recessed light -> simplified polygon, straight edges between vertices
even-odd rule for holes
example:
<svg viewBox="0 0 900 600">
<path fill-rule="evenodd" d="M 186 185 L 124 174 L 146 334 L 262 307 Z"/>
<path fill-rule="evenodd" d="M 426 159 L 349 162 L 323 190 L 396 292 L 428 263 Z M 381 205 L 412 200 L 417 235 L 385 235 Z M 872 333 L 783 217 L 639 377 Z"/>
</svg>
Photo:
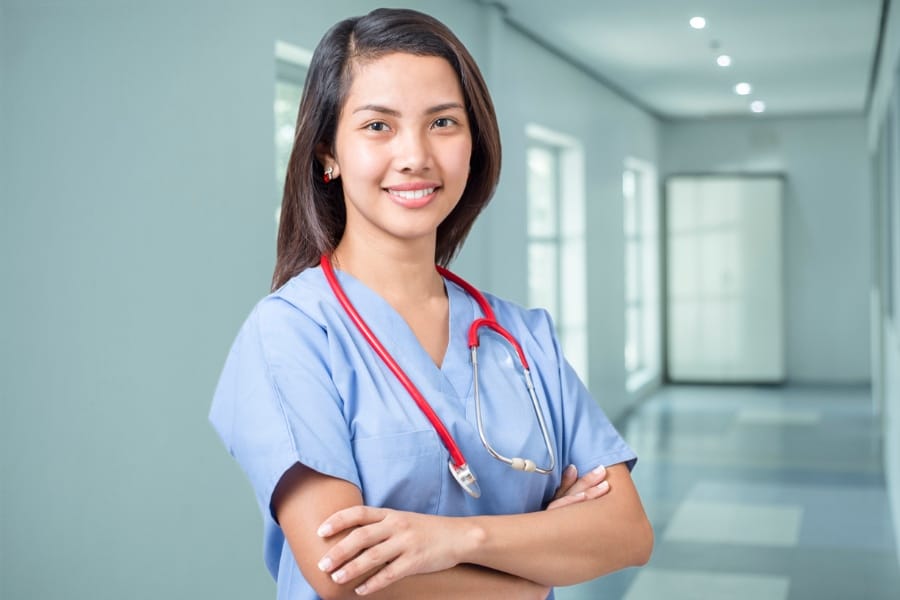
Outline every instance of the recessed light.
<svg viewBox="0 0 900 600">
<path fill-rule="evenodd" d="M 736 84 L 734 88 L 735 93 L 739 95 L 748 95 L 751 93 L 752 89 L 751 85 L 746 82 L 741 82 Z"/>
<path fill-rule="evenodd" d="M 731 57 L 729 55 L 723 54 L 718 56 L 716 60 L 717 64 L 721 67 L 727 67 L 731 65 L 732 61 Z"/>
<path fill-rule="evenodd" d="M 765 111 L 766 107 L 765 102 L 760 100 L 756 100 L 750 103 L 750 107 L 751 111 L 755 113 L 761 113 Z"/>
<path fill-rule="evenodd" d="M 706 19 L 700 16 L 696 16 L 691 18 L 689 22 L 691 27 L 695 29 L 702 29 L 706 27 Z"/>
</svg>

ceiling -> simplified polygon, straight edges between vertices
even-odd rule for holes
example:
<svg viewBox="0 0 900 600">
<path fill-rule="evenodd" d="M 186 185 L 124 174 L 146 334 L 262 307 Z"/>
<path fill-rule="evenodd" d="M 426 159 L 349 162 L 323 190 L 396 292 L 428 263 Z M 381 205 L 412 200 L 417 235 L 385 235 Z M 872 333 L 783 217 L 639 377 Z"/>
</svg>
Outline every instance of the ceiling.
<svg viewBox="0 0 900 600">
<path fill-rule="evenodd" d="M 662 118 L 699 118 L 713 116 L 750 115 L 750 102 L 762 99 L 767 116 L 865 112 L 881 24 L 882 0 L 555 0 L 504 0 L 507 21 L 553 51 L 569 59 L 629 99 Z M 742 81 L 750 83 L 753 91 L 747 96 L 736 95 L 733 86 Z M 690 28 L 689 19 L 700 15 L 708 21 L 704 30 Z M 718 54 L 731 55 L 732 66 L 722 68 L 715 63 Z"/>
</svg>

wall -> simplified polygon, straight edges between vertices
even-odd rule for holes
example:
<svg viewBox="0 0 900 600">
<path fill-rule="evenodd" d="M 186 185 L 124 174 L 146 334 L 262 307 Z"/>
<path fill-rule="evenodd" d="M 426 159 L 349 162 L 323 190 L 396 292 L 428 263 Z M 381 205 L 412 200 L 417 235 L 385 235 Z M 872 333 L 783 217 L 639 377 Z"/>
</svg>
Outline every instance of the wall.
<svg viewBox="0 0 900 600">
<path fill-rule="evenodd" d="M 657 121 L 641 110 L 629 104 L 582 72 L 544 50 L 511 27 L 497 27 L 492 32 L 493 49 L 491 83 L 504 135 L 504 172 L 500 191 L 490 210 L 490 281 L 510 296 L 524 303 L 527 292 L 526 261 L 509 261 L 510 256 L 523 256 L 525 252 L 526 147 L 525 124 L 533 123 L 581 140 L 585 153 L 586 225 L 588 265 L 589 380 L 592 391 L 609 415 L 617 417 L 627 410 L 631 401 L 625 392 L 624 345 L 624 253 L 622 175 L 625 157 L 632 156 L 654 164 L 657 160 Z"/>
<path fill-rule="evenodd" d="M 239 8 L 239 4 L 169 2 L 5 2 L 2 21 L 3 89 L 3 217 L 0 226 L 3 331 L 2 418 L 3 496 L 1 597 L 7 600 L 34 598 L 158 598 L 257 597 L 271 590 L 259 567 L 248 581 L 222 578 L 231 569 L 258 564 L 259 535 L 253 500 L 206 422 L 211 390 L 241 316 L 267 288 L 272 262 L 272 51 L 270 7 Z"/>
<path fill-rule="evenodd" d="M 0 179 L 3 183 L 0 225 L 0 310 L 4 316 L 0 377 L 0 598 L 17 599 L 265 598 L 273 596 L 273 585 L 261 562 L 260 522 L 250 488 L 206 422 L 209 403 L 227 348 L 251 307 L 268 289 L 274 255 L 273 111 L 274 45 L 276 38 L 311 49 L 332 22 L 376 7 L 375 1 L 331 1 L 327 10 L 288 0 L 239 2 L 0 0 Z M 484 220 L 478 224 L 456 267 L 481 286 L 523 301 L 526 278 L 522 253 L 524 185 L 522 135 L 527 120 L 582 138 L 588 158 L 590 252 L 595 260 L 589 282 L 594 391 L 613 417 L 624 409 L 620 171 L 625 155 L 656 159 L 656 123 L 650 118 L 507 27 L 493 7 L 436 1 L 408 2 L 446 21 L 473 50 L 497 96 L 506 152 L 502 188 Z"/>
<path fill-rule="evenodd" d="M 869 347 L 869 299 L 867 291 L 871 275 L 870 241 L 871 235 L 869 166 L 866 160 L 866 131 L 864 117 L 835 117 L 779 119 L 754 118 L 675 122 L 662 125 L 662 177 L 677 173 L 718 172 L 736 173 L 777 172 L 787 175 L 784 219 L 786 359 L 787 375 L 789 382 L 840 383 L 868 382 L 870 374 Z"/>
</svg>

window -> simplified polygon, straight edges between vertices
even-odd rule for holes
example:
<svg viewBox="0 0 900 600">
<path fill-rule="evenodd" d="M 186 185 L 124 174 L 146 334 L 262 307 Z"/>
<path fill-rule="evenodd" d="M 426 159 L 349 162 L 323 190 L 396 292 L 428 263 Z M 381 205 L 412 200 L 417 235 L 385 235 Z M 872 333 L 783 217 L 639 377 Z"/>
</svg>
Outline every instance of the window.
<svg viewBox="0 0 900 600">
<path fill-rule="evenodd" d="M 634 392 L 647 382 L 661 374 L 660 344 L 659 241 L 658 212 L 656 171 L 652 164 L 630 158 L 625 161 L 622 184 L 624 212 L 625 268 L 625 336 L 624 359 L 627 377 L 626 386 L 629 392 Z"/>
<path fill-rule="evenodd" d="M 527 219 L 529 304 L 547 309 L 553 317 L 565 356 L 586 385 L 588 380 L 585 224 L 583 152 L 578 141 L 534 125 L 529 125 L 526 130 L 528 140 L 527 155 Z"/>
<path fill-rule="evenodd" d="M 275 174 L 279 200 L 275 210 L 276 228 L 279 220 L 281 203 L 280 198 L 284 185 L 289 157 L 293 146 L 296 119 L 311 54 L 307 51 L 283 42 L 276 42 L 276 72 L 274 112 Z"/>
<path fill-rule="evenodd" d="M 885 250 L 884 275 L 884 311 L 896 326 L 900 323 L 898 300 L 900 293 L 900 171 L 895 166 L 900 158 L 900 91 L 895 87 L 885 119 L 885 134 L 886 139 L 884 168 L 886 189 L 885 194 L 884 246 Z"/>
</svg>

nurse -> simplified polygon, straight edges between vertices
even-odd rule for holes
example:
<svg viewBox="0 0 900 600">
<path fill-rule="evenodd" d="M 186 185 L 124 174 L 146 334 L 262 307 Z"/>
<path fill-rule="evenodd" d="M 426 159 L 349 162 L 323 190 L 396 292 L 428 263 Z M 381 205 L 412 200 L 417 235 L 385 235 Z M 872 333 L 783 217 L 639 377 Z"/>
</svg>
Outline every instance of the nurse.
<svg viewBox="0 0 900 600">
<path fill-rule="evenodd" d="M 497 452 L 547 465 L 553 452 L 558 466 L 548 474 L 513 470 L 485 450 L 477 426 L 467 333 L 470 323 L 485 315 L 473 297 L 434 268 L 449 263 L 495 190 L 500 170 L 499 134 L 491 99 L 472 56 L 443 24 L 416 11 L 383 9 L 336 24 L 317 46 L 309 69 L 285 186 L 272 293 L 257 304 L 237 336 L 218 384 L 209 418 L 250 479 L 263 515 L 266 563 L 277 583 L 278 599 L 351 598 L 547 598 L 554 586 L 581 582 L 649 560 L 653 534 L 629 474 L 636 459 L 564 358 L 547 312 L 528 310 L 485 293 L 499 323 L 518 340 L 529 363 L 544 426 L 538 424 L 515 352 L 495 333 L 482 332 L 478 376 L 484 431 Z M 447 468 L 450 452 L 422 411 L 372 348 L 335 295 L 320 264 L 323 257 L 350 303 L 431 406 L 479 479 L 480 499 L 466 493 Z"/>
</svg>

